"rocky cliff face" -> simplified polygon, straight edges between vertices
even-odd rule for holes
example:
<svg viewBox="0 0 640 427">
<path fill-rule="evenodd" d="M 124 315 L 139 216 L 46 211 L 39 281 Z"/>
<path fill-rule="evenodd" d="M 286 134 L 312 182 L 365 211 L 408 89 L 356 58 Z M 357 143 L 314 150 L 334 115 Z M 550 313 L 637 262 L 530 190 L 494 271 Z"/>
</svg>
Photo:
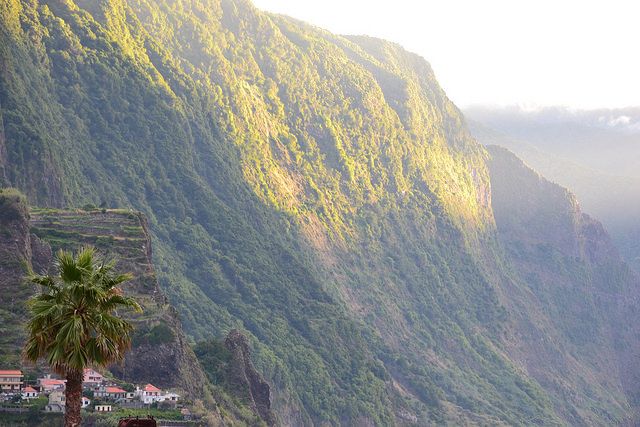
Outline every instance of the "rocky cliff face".
<svg viewBox="0 0 640 427">
<path fill-rule="evenodd" d="M 271 408 L 269 386 L 256 371 L 251 361 L 248 340 L 236 330 L 227 336 L 225 344 L 232 355 L 226 375 L 233 379 L 233 386 L 226 389 L 212 389 L 182 330 L 177 311 L 170 305 L 158 285 L 152 261 L 152 247 L 146 219 L 141 213 L 128 210 L 108 210 L 104 209 L 74 210 L 29 208 L 23 194 L 11 189 L 0 190 L 0 315 L 2 331 L 0 338 L 0 364 L 4 367 L 22 368 L 21 351 L 25 339 L 24 324 L 27 319 L 26 300 L 38 290 L 25 282 L 24 277 L 29 267 L 40 274 L 50 270 L 54 252 L 60 249 L 76 250 L 85 245 L 95 246 L 101 255 L 117 261 L 117 270 L 133 273 L 134 279 L 123 286 L 123 291 L 136 298 L 143 308 L 143 313 L 128 316 L 135 327 L 132 346 L 123 362 L 109 367 L 112 374 L 120 380 L 135 383 L 151 383 L 162 388 L 178 389 L 186 398 L 200 400 L 212 395 L 213 400 L 205 402 L 209 410 L 204 420 L 210 425 L 251 424 L 251 420 L 261 419 L 270 426 L 277 423 Z"/>
<path fill-rule="evenodd" d="M 236 396 L 247 402 L 249 407 L 269 426 L 274 426 L 276 423 L 276 418 L 271 409 L 271 403 L 270 386 L 255 369 L 250 358 L 250 351 L 247 338 L 237 330 L 231 330 L 224 341 L 224 345 L 231 354 L 231 360 L 227 377 L 229 381 L 233 386 Z"/>
<path fill-rule="evenodd" d="M 25 334 L 21 327 L 26 318 L 26 308 L 24 303 L 34 290 L 24 284 L 23 279 L 25 272 L 31 261 L 31 238 L 29 230 L 29 219 L 26 199 L 18 193 L 8 190 L 0 190 L 0 364 L 14 368 L 20 367 L 20 349 L 24 341 Z"/>
<path fill-rule="evenodd" d="M 24 196 L 5 189 L 0 195 L 0 304 L 3 316 L 2 353 L 3 361 L 20 366 L 20 353 L 24 340 L 23 324 L 26 318 L 25 302 L 36 290 L 24 282 L 24 275 L 29 267 L 38 272 L 46 272 L 51 266 L 52 250 L 65 249 L 75 250 L 84 245 L 95 245 L 101 253 L 118 261 L 118 270 L 131 272 L 136 278 L 124 287 L 125 292 L 135 297 L 143 305 L 144 313 L 132 319 L 136 329 L 133 346 L 122 365 L 115 365 L 111 369 L 114 374 L 124 380 L 134 382 L 151 382 L 161 387 L 179 388 L 192 396 L 202 396 L 205 383 L 204 376 L 183 334 L 176 311 L 168 303 L 158 286 L 151 260 L 151 241 L 146 231 L 145 218 L 136 212 L 119 211 L 41 210 L 35 209 L 30 213 Z"/>
<path fill-rule="evenodd" d="M 511 277 L 509 296 L 514 323 L 514 337 L 509 346 L 512 357 L 552 395 L 558 412 L 572 425 L 591 425 L 609 422 L 624 425 L 635 425 L 638 421 L 632 408 L 637 405 L 637 376 L 640 369 L 640 348 L 636 339 L 638 319 L 636 307 L 640 293 L 640 280 L 622 260 L 601 224 L 582 212 L 574 196 L 565 189 L 544 179 L 506 149 L 490 146 L 488 150 L 494 210 L 499 237 L 506 250 L 510 263 L 517 274 Z M 600 405 L 600 413 L 594 412 L 591 406 L 596 400 Z"/>
<path fill-rule="evenodd" d="M 0 185 L 4 186 L 8 184 L 8 179 L 6 171 L 7 163 L 7 157 L 5 136 L 4 125 L 2 114 L 2 109 L 0 105 Z"/>
<path fill-rule="evenodd" d="M 390 42 L 364 37 L 340 37 L 285 17 L 263 13 L 244 0 L 15 0 L 0 3 L 0 99 L 5 126 L 8 179 L 39 206 L 81 206 L 88 203 L 135 207 L 149 217 L 159 284 L 183 319 L 185 328 L 194 340 L 206 340 L 240 327 L 253 345 L 256 367 L 270 382 L 274 409 L 282 423 L 293 425 L 561 424 L 567 422 L 605 424 L 623 419 L 631 411 L 626 388 L 615 381 L 601 383 L 605 370 L 591 369 L 614 353 L 598 328 L 598 345 L 582 344 L 615 307 L 601 307 L 592 288 L 607 290 L 581 254 L 603 252 L 585 241 L 600 239 L 598 230 L 577 222 L 578 214 L 560 191 L 525 178 L 518 184 L 549 196 L 526 200 L 515 185 L 503 192 L 494 181 L 499 201 L 492 201 L 486 151 L 472 139 L 457 108 L 447 99 L 427 61 Z M 108 223 L 84 229 L 95 243 L 123 249 L 131 265 L 147 277 L 131 286 L 142 293 L 155 319 L 142 319 L 138 343 L 171 343 L 172 325 L 146 266 L 149 258 L 138 230 L 115 230 L 113 241 L 99 230 Z M 54 246 L 67 238 L 47 225 L 47 211 L 37 211 L 37 234 Z M 621 298 L 630 290 L 622 273 L 606 278 Z M 511 208 L 499 196 L 510 192 L 516 199 Z M 100 219 L 100 211 L 67 222 Z M 512 175 L 491 177 L 507 184 Z"/>
</svg>

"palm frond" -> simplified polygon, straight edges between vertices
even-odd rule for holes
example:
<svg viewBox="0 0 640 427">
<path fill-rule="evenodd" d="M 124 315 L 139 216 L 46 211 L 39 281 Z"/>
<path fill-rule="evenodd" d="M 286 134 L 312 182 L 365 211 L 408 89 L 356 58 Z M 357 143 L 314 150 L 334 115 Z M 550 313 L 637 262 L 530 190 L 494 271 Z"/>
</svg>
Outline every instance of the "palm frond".
<svg viewBox="0 0 640 427">
<path fill-rule="evenodd" d="M 142 309 L 134 299 L 123 295 L 118 286 L 132 278 L 131 274 L 117 274 L 115 261 L 105 261 L 99 258 L 93 248 L 84 248 L 75 256 L 70 252 L 61 250 L 57 253 L 55 263 L 57 275 L 52 276 L 29 274 L 28 280 L 43 287 L 43 293 L 35 296 L 29 300 L 28 307 L 31 313 L 31 318 L 27 324 L 28 338 L 24 348 L 24 357 L 32 362 L 45 357 L 53 370 L 63 374 L 70 370 L 78 370 L 90 365 L 103 366 L 121 360 L 131 343 L 132 324 L 115 314 L 117 308 L 127 308 L 141 313 Z"/>
</svg>

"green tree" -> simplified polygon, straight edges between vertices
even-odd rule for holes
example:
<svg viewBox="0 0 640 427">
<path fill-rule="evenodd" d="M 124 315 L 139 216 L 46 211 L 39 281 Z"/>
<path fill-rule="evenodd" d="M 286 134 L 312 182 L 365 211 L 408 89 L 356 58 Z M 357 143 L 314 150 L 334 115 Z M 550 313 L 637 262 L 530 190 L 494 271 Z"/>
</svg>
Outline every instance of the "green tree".
<svg viewBox="0 0 640 427">
<path fill-rule="evenodd" d="M 37 275 L 31 272 L 28 278 L 30 282 L 42 286 L 45 291 L 29 300 L 31 318 L 27 326 L 29 336 L 24 349 L 26 358 L 34 362 L 45 358 L 53 370 L 66 378 L 66 396 L 65 427 L 80 425 L 80 417 L 83 369 L 89 366 L 106 366 L 123 358 L 131 342 L 132 325 L 117 314 L 116 308 L 130 308 L 141 313 L 141 307 L 136 301 L 123 295 L 118 286 L 132 278 L 131 274 L 117 274 L 114 261 L 107 262 L 97 256 L 94 248 L 84 248 L 75 255 L 71 252 L 61 250 L 56 255 L 54 275 Z"/>
</svg>

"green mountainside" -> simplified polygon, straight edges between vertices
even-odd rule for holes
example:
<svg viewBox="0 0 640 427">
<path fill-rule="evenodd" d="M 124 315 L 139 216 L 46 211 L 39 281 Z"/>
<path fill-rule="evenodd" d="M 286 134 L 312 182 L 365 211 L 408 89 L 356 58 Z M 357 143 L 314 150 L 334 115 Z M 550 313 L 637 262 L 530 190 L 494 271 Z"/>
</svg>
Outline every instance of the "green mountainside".
<svg viewBox="0 0 640 427">
<path fill-rule="evenodd" d="M 423 425 L 427 424 L 554 425 L 589 420 L 602 425 L 628 419 L 634 411 L 633 388 L 612 373 L 609 385 L 599 382 L 606 370 L 620 365 L 593 366 L 582 351 L 606 351 L 622 358 L 630 355 L 600 341 L 595 348 L 550 346 L 557 359 L 545 360 L 561 373 L 561 362 L 577 357 L 576 374 L 562 376 L 565 389 L 546 381 L 552 370 L 530 361 L 526 354 L 539 349 L 526 332 L 568 334 L 556 315 L 542 303 L 522 310 L 533 296 L 526 271 L 497 232 L 492 205 L 489 154 L 472 139 L 457 108 L 446 97 L 427 62 L 392 43 L 365 37 L 340 37 L 288 18 L 261 13 L 245 0 L 0 0 L 0 184 L 18 187 L 34 206 L 52 207 L 96 205 L 137 209 L 147 215 L 154 242 L 154 262 L 160 286 L 179 314 L 186 333 L 195 341 L 218 337 L 236 327 L 248 334 L 256 367 L 269 382 L 279 425 Z M 212 345 L 214 355 L 200 354 L 211 382 L 224 359 Z M 615 284 L 623 296 L 636 283 L 616 276 L 598 284 Z M 573 293 L 591 295 L 592 289 L 574 281 Z M 559 309 L 573 294 L 563 294 L 565 299 L 544 301 Z M 628 373 L 638 371 L 630 358 Z M 614 308 L 601 306 L 602 317 Z"/>
<path fill-rule="evenodd" d="M 125 383 L 143 385 L 148 383 L 180 393 L 185 404 L 196 409 L 198 415 L 215 424 L 220 424 L 224 421 L 229 425 L 260 425 L 260 417 L 268 419 L 270 399 L 268 386 L 261 396 L 245 396 L 245 389 L 263 381 L 253 370 L 246 343 L 239 354 L 226 360 L 225 370 L 254 376 L 242 384 L 228 382 L 221 384 L 207 380 L 208 365 L 199 361 L 183 331 L 177 313 L 159 288 L 151 258 L 152 245 L 145 217 L 132 210 L 28 208 L 25 197 L 13 189 L 0 189 L 0 229 L 2 233 L 0 240 L 0 292 L 2 335 L 0 343 L 0 366 L 6 368 L 25 369 L 29 378 L 49 372 L 44 365 L 31 366 L 20 358 L 25 339 L 27 312 L 25 302 L 38 290 L 25 282 L 24 275 L 29 268 L 40 273 L 51 271 L 54 253 L 61 249 L 75 251 L 85 246 L 92 246 L 107 259 L 115 259 L 118 270 L 131 273 L 134 278 L 123 286 L 123 291 L 136 299 L 143 309 L 142 313 L 125 313 L 134 326 L 132 345 L 123 362 L 112 365 L 108 369 L 114 377 Z M 237 333 L 222 342 L 215 340 L 210 341 L 223 348 L 246 340 L 241 334 Z M 265 408 L 260 414 L 255 408 L 259 403 Z M 0 426 L 9 420 L 0 416 Z"/>
</svg>

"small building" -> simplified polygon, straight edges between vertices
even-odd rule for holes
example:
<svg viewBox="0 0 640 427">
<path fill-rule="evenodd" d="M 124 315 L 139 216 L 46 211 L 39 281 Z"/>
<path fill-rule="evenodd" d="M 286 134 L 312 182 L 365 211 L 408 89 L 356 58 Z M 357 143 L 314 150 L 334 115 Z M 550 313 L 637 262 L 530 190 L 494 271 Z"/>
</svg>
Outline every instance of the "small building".
<svg viewBox="0 0 640 427">
<path fill-rule="evenodd" d="M 102 385 L 104 381 L 104 377 L 98 372 L 89 368 L 84 369 L 83 382 L 83 387 L 92 389 L 98 387 Z"/>
<path fill-rule="evenodd" d="M 19 370 L 0 370 L 0 392 L 9 393 L 15 393 L 19 392 L 22 388 L 23 382 L 23 373 Z"/>
<path fill-rule="evenodd" d="M 91 405 L 91 400 L 88 398 L 84 396 L 82 397 L 81 408 L 84 408 L 82 409 L 89 407 L 90 403 Z"/>
<path fill-rule="evenodd" d="M 45 378 L 40 378 L 37 380 L 40 387 L 40 391 L 44 393 L 49 393 L 55 391 L 64 390 L 66 382 L 65 380 L 55 379 L 50 377 L 48 374 Z"/>
<path fill-rule="evenodd" d="M 96 412 L 112 412 L 112 406 L 110 405 L 95 405 L 94 409 L 95 409 Z"/>
<path fill-rule="evenodd" d="M 57 390 L 53 390 L 49 395 L 49 401 L 45 408 L 45 411 L 50 412 L 65 412 L 65 395 L 63 391 Z"/>
<path fill-rule="evenodd" d="M 143 389 L 138 388 L 136 392 L 142 402 L 146 404 L 151 404 L 155 402 L 160 402 L 164 401 L 164 397 L 161 390 L 151 384 L 146 384 Z"/>
<path fill-rule="evenodd" d="M 32 387 L 30 386 L 26 386 L 26 387 L 22 389 L 22 399 L 26 399 L 27 400 L 37 398 L 39 394 L 39 392 Z"/>
<path fill-rule="evenodd" d="M 180 397 L 178 394 L 172 392 L 168 392 L 164 394 L 164 401 L 176 402 L 178 401 Z"/>
<path fill-rule="evenodd" d="M 114 400 L 118 399 L 122 399 L 126 397 L 127 392 L 119 387 L 111 386 L 103 387 L 98 389 L 94 392 L 94 396 L 97 397 Z"/>
</svg>

